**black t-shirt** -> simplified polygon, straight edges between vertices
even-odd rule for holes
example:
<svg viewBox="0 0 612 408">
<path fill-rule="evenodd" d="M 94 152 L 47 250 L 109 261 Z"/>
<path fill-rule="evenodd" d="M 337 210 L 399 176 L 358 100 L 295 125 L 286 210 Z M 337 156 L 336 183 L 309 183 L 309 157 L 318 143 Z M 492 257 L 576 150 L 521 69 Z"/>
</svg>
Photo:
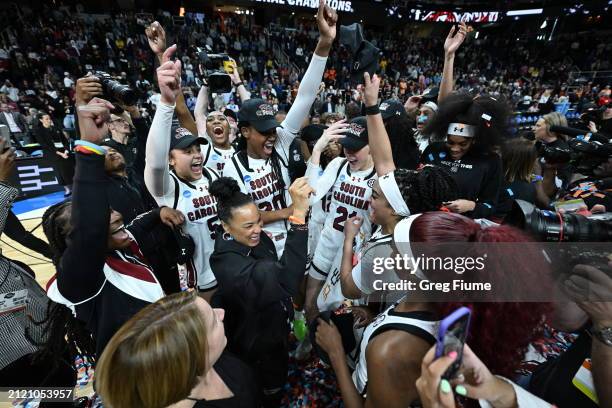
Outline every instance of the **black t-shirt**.
<svg viewBox="0 0 612 408">
<path fill-rule="evenodd" d="M 249 367 L 236 357 L 226 352 L 225 351 L 214 365 L 215 370 L 234 395 L 233 397 L 208 401 L 206 400 L 199 400 L 195 403 L 194 408 L 243 408 L 258 407 L 257 401 L 258 397 L 255 380 Z"/>
<path fill-rule="evenodd" d="M 501 189 L 498 203 L 496 210 L 495 217 L 503 219 L 510 211 L 512 207 L 513 201 L 518 199 L 526 201 L 535 205 L 536 193 L 535 185 L 529 182 L 518 180 L 516 180 L 511 183 L 505 182 Z"/>
<path fill-rule="evenodd" d="M 463 215 L 475 218 L 486 218 L 494 215 L 498 203 L 499 193 L 502 183 L 502 165 L 501 158 L 495 153 L 477 153 L 469 151 L 459 160 L 452 160 L 446 144 L 442 142 L 431 143 L 421 155 L 421 163 L 436 165 L 446 169 L 455 181 L 458 188 L 459 198 L 475 201 L 476 205 L 474 210 Z"/>
<path fill-rule="evenodd" d="M 612 118 L 608 118 L 610 119 L 602 119 L 598 124 L 598 133 L 602 133 L 606 135 L 608 137 L 612 137 Z"/>
</svg>

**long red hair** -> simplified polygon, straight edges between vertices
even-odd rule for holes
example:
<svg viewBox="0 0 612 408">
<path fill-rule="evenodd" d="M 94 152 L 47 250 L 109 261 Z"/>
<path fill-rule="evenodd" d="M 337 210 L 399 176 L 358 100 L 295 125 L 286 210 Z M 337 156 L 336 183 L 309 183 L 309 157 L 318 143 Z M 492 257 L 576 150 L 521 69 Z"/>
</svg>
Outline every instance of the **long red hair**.
<svg viewBox="0 0 612 408">
<path fill-rule="evenodd" d="M 473 312 L 467 342 L 493 373 L 511 378 L 515 376 L 529 344 L 533 340 L 541 333 L 545 316 L 551 309 L 551 303 L 533 302 L 477 302 L 473 303 L 459 302 L 434 303 L 440 316 L 446 316 L 461 306 L 469 307 Z M 452 242 L 511 243 L 533 241 L 526 234 L 512 227 L 506 226 L 483 228 L 471 219 L 458 214 L 442 212 L 428 212 L 415 219 L 410 230 L 410 241 L 431 243 Z M 528 252 L 534 248 L 526 245 L 525 253 L 509 253 L 507 248 L 489 259 L 496 263 L 485 269 L 493 280 L 502 276 L 509 288 L 532 288 L 539 291 L 551 290 L 552 286 L 550 271 L 545 263 Z"/>
</svg>

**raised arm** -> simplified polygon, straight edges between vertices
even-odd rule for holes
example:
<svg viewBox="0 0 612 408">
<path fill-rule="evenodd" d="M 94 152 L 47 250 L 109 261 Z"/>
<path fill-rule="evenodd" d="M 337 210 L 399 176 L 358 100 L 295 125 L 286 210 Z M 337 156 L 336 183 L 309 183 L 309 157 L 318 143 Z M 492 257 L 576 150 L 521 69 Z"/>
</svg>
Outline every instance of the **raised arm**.
<svg viewBox="0 0 612 408">
<path fill-rule="evenodd" d="M 444 65 L 442 79 L 440 85 L 437 103 L 439 104 L 453 91 L 454 83 L 453 73 L 454 69 L 454 60 L 456 51 L 465 39 L 468 29 L 466 24 L 463 21 L 459 26 L 458 32 L 454 25 L 448 35 L 444 44 Z"/>
<path fill-rule="evenodd" d="M 210 143 L 211 141 L 206 131 L 206 120 L 208 112 L 208 106 L 209 102 L 208 89 L 206 85 L 203 85 L 200 89 L 198 94 L 194 111 L 195 120 L 197 127 L 198 132 L 198 136 L 206 138 Z"/>
<path fill-rule="evenodd" d="M 70 216 L 71 230 L 66 241 L 67 246 L 57 267 L 58 275 L 58 287 L 62 295 L 71 302 L 76 303 L 87 299 L 96 294 L 104 282 L 103 266 L 106 258 L 110 211 L 106 189 L 109 182 L 104 170 L 104 155 L 77 153 L 71 212 Z M 77 107 L 81 137 L 84 142 L 99 145 L 108 133 L 107 121 L 110 116 L 109 110 L 113 105 L 101 99 L 93 98 L 88 104 Z M 86 258 L 88 267 L 84 270 L 83 263 Z M 99 153 L 103 153 L 104 149 L 96 148 Z"/>
<path fill-rule="evenodd" d="M 180 86 L 180 78 L 181 62 L 170 59 L 176 49 L 175 45 L 166 50 L 163 55 L 163 63 L 157 70 L 158 81 L 161 93 L 161 98 L 150 129 L 146 147 L 145 183 L 151 194 L 157 199 L 173 194 L 174 188 L 168 169 L 168 154 L 170 146 L 170 136 L 172 120 L 176 98 L 181 91 Z"/>
<path fill-rule="evenodd" d="M 242 102 L 244 102 L 249 99 L 250 99 L 251 95 L 249 91 L 246 88 L 243 82 L 240 77 L 238 70 L 238 67 L 235 61 L 232 61 L 232 65 L 233 71 L 229 75 L 232 81 L 232 83 L 236 89 Z"/>
<path fill-rule="evenodd" d="M 309 113 L 317 94 L 318 89 L 322 79 L 328 57 L 334 40 L 336 36 L 337 13 L 325 4 L 325 0 L 320 0 L 317 16 L 317 22 L 319 29 L 320 36 L 314 54 L 311 59 L 309 66 L 300 84 L 296 98 L 285 119 L 281 125 L 286 132 L 278 132 L 277 145 L 281 143 L 283 148 L 288 150 L 291 143 L 301 128 L 302 123 Z"/>
<path fill-rule="evenodd" d="M 148 27 L 144 30 L 146 35 L 151 49 L 155 54 L 161 66 L 163 63 L 163 56 L 166 50 L 166 35 L 165 31 L 159 22 L 155 21 Z M 187 129 L 194 134 L 197 134 L 198 130 L 195 122 L 186 104 L 182 90 L 181 91 L 176 98 L 176 112 L 181 126 Z M 176 51 L 176 43 L 174 46 Z M 180 76 L 179 78 L 179 85 L 180 83 Z"/>
<path fill-rule="evenodd" d="M 367 119 L 368 135 L 370 151 L 373 159 L 376 171 L 378 176 L 383 176 L 395 170 L 391 145 L 383 121 L 382 116 L 379 112 L 375 114 L 368 114 Z M 371 78 L 367 71 L 364 75 L 365 87 L 364 96 L 366 108 L 376 106 L 378 102 L 378 95 L 380 84 L 380 79 L 376 74 Z"/>
</svg>

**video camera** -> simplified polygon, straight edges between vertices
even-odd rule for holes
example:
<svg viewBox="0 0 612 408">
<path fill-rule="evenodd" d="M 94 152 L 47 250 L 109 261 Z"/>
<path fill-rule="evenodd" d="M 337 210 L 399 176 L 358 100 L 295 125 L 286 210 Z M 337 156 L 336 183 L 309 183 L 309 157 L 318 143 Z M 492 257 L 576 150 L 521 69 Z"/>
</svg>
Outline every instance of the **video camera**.
<svg viewBox="0 0 612 408">
<path fill-rule="evenodd" d="M 538 240 L 546 242 L 612 242 L 612 213 L 609 212 L 587 216 L 575 213 L 563 213 L 538 209 L 531 203 L 521 200 L 515 200 L 511 210 L 504 220 L 504 223 L 531 232 Z"/>
<path fill-rule="evenodd" d="M 195 48 L 195 52 L 198 58 L 199 62 L 197 71 L 200 78 L 206 81 L 208 87 L 211 93 L 229 93 L 232 89 L 232 82 L 228 72 L 232 72 L 233 68 L 232 63 L 232 59 L 225 53 L 216 54 L 210 53 L 211 50 L 207 45 L 206 48 L 198 47 Z"/>
<path fill-rule="evenodd" d="M 583 112 L 580 116 L 580 118 L 587 126 L 591 122 L 597 122 L 601 117 L 604 111 L 608 108 L 612 108 L 612 102 L 602 106 L 598 106 L 594 103 L 588 106 Z"/>
<path fill-rule="evenodd" d="M 121 83 L 115 79 L 109 74 L 103 71 L 96 71 L 92 74 L 101 80 L 100 81 L 102 87 L 104 96 L 111 102 L 117 102 L 127 106 L 132 106 L 136 104 L 137 98 L 136 92 L 129 86 Z"/>
<path fill-rule="evenodd" d="M 603 162 L 607 161 L 612 154 L 612 140 L 608 137 L 602 134 L 585 132 L 581 129 L 559 126 L 551 126 L 549 131 L 574 137 L 568 143 L 571 149 L 570 160 L 568 160 L 574 167 L 574 172 L 586 175 L 593 175 L 593 169 Z M 550 154 L 548 151 L 544 154 Z"/>
</svg>

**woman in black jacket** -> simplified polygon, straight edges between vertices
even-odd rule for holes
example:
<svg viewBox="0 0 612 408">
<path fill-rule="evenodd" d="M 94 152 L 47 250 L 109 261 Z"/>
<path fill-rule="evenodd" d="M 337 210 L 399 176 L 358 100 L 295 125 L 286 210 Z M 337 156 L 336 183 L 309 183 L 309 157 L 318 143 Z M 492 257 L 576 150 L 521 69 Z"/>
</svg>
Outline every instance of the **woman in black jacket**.
<svg viewBox="0 0 612 408">
<path fill-rule="evenodd" d="M 291 224 L 281 260 L 277 258 L 274 243 L 262 229 L 262 221 L 260 213 L 250 196 L 242 193 L 235 179 L 223 177 L 211 183 L 210 191 L 218 201 L 218 213 L 224 232 L 217 234 L 214 251 L 209 261 L 220 287 L 212 300 L 213 307 L 223 307 L 226 311 L 225 325 L 228 341 L 228 349 L 252 366 L 258 379 L 265 407 L 278 407 L 282 396 L 282 390 L 287 379 L 289 321 L 293 312 L 291 297 L 296 295 L 304 275 L 307 259 L 307 248 L 308 232 L 305 218 L 309 207 L 308 198 L 312 190 L 304 178 L 297 179 L 289 189 L 293 202 L 293 215 L 288 219 Z"/>
<path fill-rule="evenodd" d="M 70 148 L 68 141 L 61 131 L 55 126 L 49 114 L 42 112 L 38 114 L 38 122 L 34 128 L 34 134 L 36 141 L 41 147 L 44 157 L 49 160 L 55 171 L 59 184 L 63 186 L 65 191 L 65 197 L 71 194 L 72 179 L 74 171 L 74 160 L 69 156 Z M 60 141 L 64 147 L 60 149 L 56 148 L 55 143 Z"/>
</svg>

